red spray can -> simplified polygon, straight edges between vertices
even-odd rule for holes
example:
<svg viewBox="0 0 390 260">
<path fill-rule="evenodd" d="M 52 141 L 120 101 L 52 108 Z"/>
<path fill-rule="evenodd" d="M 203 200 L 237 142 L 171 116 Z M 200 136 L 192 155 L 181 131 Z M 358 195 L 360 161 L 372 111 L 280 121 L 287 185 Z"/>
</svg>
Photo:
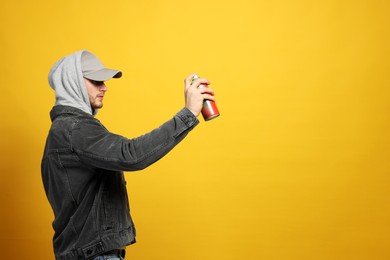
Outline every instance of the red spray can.
<svg viewBox="0 0 390 260">
<path fill-rule="evenodd" d="M 203 106 L 201 112 L 203 117 L 205 121 L 208 121 L 215 118 L 219 116 L 220 114 L 217 107 L 215 102 L 211 100 L 204 100 L 203 102 Z M 193 76 L 192 82 L 197 79 L 200 78 L 196 75 Z M 206 87 L 208 86 L 206 85 L 203 84 L 199 85 L 199 88 Z"/>
</svg>

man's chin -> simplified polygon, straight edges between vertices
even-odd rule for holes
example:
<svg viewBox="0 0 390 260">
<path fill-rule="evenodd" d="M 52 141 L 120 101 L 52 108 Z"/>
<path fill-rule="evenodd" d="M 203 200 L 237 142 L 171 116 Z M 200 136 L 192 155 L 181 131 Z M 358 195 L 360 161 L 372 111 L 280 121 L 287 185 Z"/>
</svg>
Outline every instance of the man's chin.
<svg viewBox="0 0 390 260">
<path fill-rule="evenodd" d="M 99 109 L 103 108 L 103 104 L 102 103 L 100 104 L 96 104 L 92 105 L 92 108 L 95 109 Z"/>
</svg>

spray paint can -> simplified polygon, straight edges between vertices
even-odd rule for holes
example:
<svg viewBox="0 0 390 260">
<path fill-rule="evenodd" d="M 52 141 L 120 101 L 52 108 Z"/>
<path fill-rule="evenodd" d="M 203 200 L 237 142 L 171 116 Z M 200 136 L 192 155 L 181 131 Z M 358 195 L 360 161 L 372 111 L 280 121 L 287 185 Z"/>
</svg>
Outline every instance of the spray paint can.
<svg viewBox="0 0 390 260">
<path fill-rule="evenodd" d="M 204 100 L 203 102 L 203 106 L 201 112 L 203 117 L 205 121 L 208 121 L 215 118 L 219 116 L 220 114 L 217 107 L 215 102 L 211 100 Z M 193 78 L 191 83 L 193 83 L 196 79 L 200 78 L 195 74 Z M 206 87 L 208 86 L 206 85 L 203 84 L 199 85 L 199 88 Z"/>
</svg>

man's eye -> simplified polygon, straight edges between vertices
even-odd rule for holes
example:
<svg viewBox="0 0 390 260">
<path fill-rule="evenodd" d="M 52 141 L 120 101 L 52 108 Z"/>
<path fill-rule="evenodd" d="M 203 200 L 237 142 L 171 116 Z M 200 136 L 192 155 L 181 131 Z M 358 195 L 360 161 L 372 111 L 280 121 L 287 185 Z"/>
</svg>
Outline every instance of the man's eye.
<svg viewBox="0 0 390 260">
<path fill-rule="evenodd" d="M 99 86 L 105 83 L 103 82 L 105 81 L 93 81 L 93 84 Z"/>
</svg>

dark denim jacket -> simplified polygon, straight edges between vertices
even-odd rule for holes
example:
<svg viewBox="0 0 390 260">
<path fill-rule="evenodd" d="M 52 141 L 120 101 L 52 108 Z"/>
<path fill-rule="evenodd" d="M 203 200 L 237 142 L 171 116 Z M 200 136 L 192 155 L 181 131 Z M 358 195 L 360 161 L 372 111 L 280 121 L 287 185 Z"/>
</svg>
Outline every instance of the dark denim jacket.
<svg viewBox="0 0 390 260">
<path fill-rule="evenodd" d="M 55 106 L 50 113 L 52 125 L 47 139 L 41 166 L 43 182 L 47 196 L 55 215 L 53 226 L 55 232 L 53 242 L 56 259 L 64 260 L 83 259 L 89 259 L 107 251 L 135 243 L 135 229 L 130 214 L 125 181 L 122 171 L 129 171 L 140 170 L 159 160 L 184 138 L 199 122 L 196 117 L 185 107 L 174 117 L 158 128 L 138 138 L 130 139 L 111 133 L 93 116 L 73 107 L 67 106 Z"/>
</svg>

